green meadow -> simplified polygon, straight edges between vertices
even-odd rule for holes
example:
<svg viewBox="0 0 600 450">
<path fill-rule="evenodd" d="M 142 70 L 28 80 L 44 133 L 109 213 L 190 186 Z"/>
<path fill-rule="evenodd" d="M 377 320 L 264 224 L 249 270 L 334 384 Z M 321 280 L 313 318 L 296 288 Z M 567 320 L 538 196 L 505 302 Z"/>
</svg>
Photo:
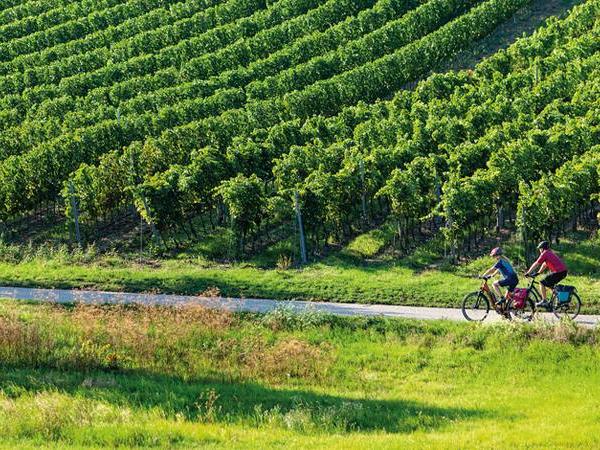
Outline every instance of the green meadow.
<svg viewBox="0 0 600 450">
<path fill-rule="evenodd" d="M 408 321 L 374 318 L 342 318 L 311 313 L 294 315 L 283 309 L 264 315 L 236 315 L 190 306 L 184 308 L 68 306 L 2 301 L 0 305 L 0 428 L 3 448 L 155 447 L 160 448 L 311 448 L 593 448 L 600 445 L 600 396 L 599 331 L 564 323 L 554 326 L 541 323 L 516 326 L 507 322 L 487 327 L 464 323 Z"/>
</svg>

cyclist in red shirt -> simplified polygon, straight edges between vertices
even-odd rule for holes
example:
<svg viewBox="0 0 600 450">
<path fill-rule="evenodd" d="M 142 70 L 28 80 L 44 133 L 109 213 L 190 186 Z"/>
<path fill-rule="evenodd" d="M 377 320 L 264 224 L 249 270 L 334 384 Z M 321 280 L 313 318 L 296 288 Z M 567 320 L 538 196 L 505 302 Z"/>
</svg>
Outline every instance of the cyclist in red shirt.
<svg viewBox="0 0 600 450">
<path fill-rule="evenodd" d="M 551 273 L 547 275 L 540 281 L 542 301 L 535 306 L 547 306 L 547 290 L 552 288 L 566 277 L 568 273 L 567 268 L 563 261 L 553 252 L 550 249 L 549 241 L 541 241 L 537 247 L 540 252 L 540 256 L 538 258 L 532 265 L 527 272 L 526 275 L 535 273 L 535 269 L 539 267 L 536 273 L 540 273 L 548 269 L 549 269 Z"/>
</svg>

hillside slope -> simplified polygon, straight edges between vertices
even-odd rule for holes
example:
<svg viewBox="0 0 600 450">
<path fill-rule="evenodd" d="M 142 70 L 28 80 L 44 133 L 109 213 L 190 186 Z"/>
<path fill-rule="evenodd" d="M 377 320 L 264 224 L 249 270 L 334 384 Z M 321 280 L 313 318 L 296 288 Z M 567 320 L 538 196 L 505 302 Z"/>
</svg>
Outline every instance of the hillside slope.
<svg viewBox="0 0 600 450">
<path fill-rule="evenodd" d="M 363 2 L 335 0 L 280 1 L 269 5 L 259 1 L 184 1 L 167 6 L 163 1 L 105 1 L 58 6 L 35 17 L 37 6 L 32 1 L 30 15 L 0 27 L 0 36 L 5 40 L 0 57 L 0 93 L 2 160 L 0 171 L 2 186 L 0 210 L 4 219 L 36 208 L 42 202 L 55 199 L 69 174 L 83 163 L 96 163 L 100 157 L 109 158 L 133 143 L 125 153 L 135 153 L 140 140 L 142 158 L 158 143 L 177 137 L 159 160 L 133 171 L 134 179 L 148 178 L 176 163 L 190 164 L 193 151 L 216 146 L 224 159 L 234 137 L 249 136 L 258 128 L 268 129 L 282 121 L 307 118 L 318 113 L 331 114 L 360 100 L 371 101 L 417 76 L 473 39 L 483 36 L 525 4 L 528 0 L 496 0 L 489 2 L 470 0 L 393 1 Z M 235 166 L 226 168 L 213 185 L 236 174 Z M 109 196 L 102 209 L 115 208 L 122 199 Z M 106 212 L 94 210 L 82 201 L 84 216 Z M 183 133 L 203 129 L 202 135 L 186 136 L 194 141 L 183 141 Z M 414 57 L 427 47 L 427 57 L 417 65 Z M 342 88 L 339 92 L 330 91 L 335 85 Z"/>
<path fill-rule="evenodd" d="M 412 92 L 400 88 L 425 75 L 497 28 L 530 0 L 326 0 L 234 1 L 190 0 L 180 2 L 99 0 L 92 2 L 46 5 L 31 1 L 12 11 L 15 19 L 1 24 L 0 79 L 0 216 L 8 233 L 13 221 L 43 210 L 58 199 L 68 220 L 76 220 L 85 244 L 100 236 L 99 226 L 137 210 L 154 234 L 156 246 L 166 248 L 207 239 L 216 223 L 228 228 L 233 255 L 245 255 L 270 241 L 295 237 L 295 211 L 302 213 L 309 254 L 315 255 L 388 218 L 396 224 L 398 248 L 406 248 L 416 233 L 441 231 L 453 256 L 467 250 L 495 225 L 521 229 L 525 242 L 559 236 L 568 227 L 590 222 L 597 209 L 598 177 L 598 0 L 583 2 L 564 20 L 552 20 L 536 33 L 485 59 L 475 69 L 434 75 L 419 83 Z"/>
</svg>

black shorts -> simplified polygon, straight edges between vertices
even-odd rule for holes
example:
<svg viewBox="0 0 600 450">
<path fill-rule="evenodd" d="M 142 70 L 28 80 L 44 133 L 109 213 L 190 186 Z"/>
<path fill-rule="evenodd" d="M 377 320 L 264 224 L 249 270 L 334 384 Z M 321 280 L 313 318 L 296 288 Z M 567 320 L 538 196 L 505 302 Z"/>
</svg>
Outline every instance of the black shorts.
<svg viewBox="0 0 600 450">
<path fill-rule="evenodd" d="M 561 281 L 567 276 L 567 271 L 563 271 L 561 272 L 551 273 L 544 277 L 540 282 L 543 285 L 549 288 L 552 288 Z"/>
<path fill-rule="evenodd" d="M 509 292 L 511 292 L 515 289 L 518 284 L 518 279 L 515 275 L 514 277 L 509 277 L 502 279 L 498 282 L 499 286 L 503 287 L 507 287 Z"/>
</svg>

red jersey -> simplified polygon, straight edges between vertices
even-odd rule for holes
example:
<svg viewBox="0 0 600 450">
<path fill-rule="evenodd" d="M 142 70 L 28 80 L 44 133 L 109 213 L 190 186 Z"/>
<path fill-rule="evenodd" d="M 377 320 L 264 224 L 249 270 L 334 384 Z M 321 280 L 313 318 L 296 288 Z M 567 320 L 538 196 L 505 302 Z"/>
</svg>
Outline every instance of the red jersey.
<svg viewBox="0 0 600 450">
<path fill-rule="evenodd" d="M 554 273 L 567 271 L 567 267 L 559 257 L 555 253 L 548 249 L 543 251 L 537 260 L 535 264 L 541 264 L 545 262 L 550 271 Z"/>
</svg>

